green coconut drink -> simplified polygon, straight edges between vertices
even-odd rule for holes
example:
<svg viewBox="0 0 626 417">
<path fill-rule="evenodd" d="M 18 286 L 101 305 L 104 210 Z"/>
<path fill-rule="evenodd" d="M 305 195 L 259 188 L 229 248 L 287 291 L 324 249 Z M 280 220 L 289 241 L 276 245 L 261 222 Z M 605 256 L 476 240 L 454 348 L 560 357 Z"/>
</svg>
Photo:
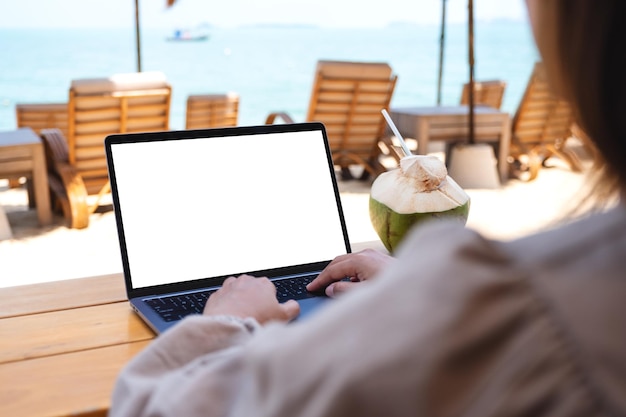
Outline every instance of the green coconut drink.
<svg viewBox="0 0 626 417">
<path fill-rule="evenodd" d="M 434 156 L 417 155 L 403 157 L 398 168 L 384 173 L 378 176 L 372 185 L 370 195 L 369 208 L 372 225 L 387 249 L 392 252 L 396 249 L 406 234 L 414 225 L 428 221 L 439 220 L 455 220 L 463 224 L 467 221 L 470 204 L 470 199 L 466 192 L 451 178 L 447 174 L 447 170 L 443 162 Z"/>
</svg>

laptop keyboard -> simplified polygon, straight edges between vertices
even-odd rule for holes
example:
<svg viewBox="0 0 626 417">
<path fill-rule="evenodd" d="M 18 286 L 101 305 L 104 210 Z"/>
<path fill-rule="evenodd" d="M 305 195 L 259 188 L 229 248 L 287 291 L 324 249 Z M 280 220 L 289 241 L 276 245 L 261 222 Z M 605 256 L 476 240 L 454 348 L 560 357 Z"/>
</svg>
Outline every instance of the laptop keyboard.
<svg viewBox="0 0 626 417">
<path fill-rule="evenodd" d="M 312 281 L 317 277 L 317 274 L 313 274 L 308 276 L 302 276 L 295 278 L 284 279 L 273 281 L 274 284 L 277 290 L 276 295 L 279 302 L 284 302 L 290 299 L 300 300 L 313 297 L 317 295 L 306 290 L 306 285 Z"/>
<path fill-rule="evenodd" d="M 202 291 L 179 295 L 146 299 L 145 302 L 167 322 L 178 320 L 190 314 L 201 314 L 208 298 L 216 289 L 212 290 Z M 276 295 L 279 302 L 283 302 L 292 299 L 300 300 L 316 296 L 316 294 L 307 291 L 305 287 L 310 282 L 318 275 L 313 273 L 312 275 L 278 280 L 273 281 L 276 288 Z"/>
</svg>

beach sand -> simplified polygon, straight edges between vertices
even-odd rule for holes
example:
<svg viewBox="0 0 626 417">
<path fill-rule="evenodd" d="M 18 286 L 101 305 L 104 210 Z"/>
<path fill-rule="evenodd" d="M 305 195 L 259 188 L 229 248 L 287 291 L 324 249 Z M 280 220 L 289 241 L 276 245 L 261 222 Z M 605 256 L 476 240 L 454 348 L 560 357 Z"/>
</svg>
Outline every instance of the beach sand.
<svg viewBox="0 0 626 417">
<path fill-rule="evenodd" d="M 38 225 L 36 211 L 28 208 L 25 186 L 10 190 L 7 180 L 0 180 L 0 202 L 6 213 L 13 232 L 13 239 L 0 241 L 0 287 L 93 276 L 121 272 L 122 268 L 114 215 L 111 209 L 98 211 L 90 217 L 90 226 L 80 230 L 66 228 L 62 216 L 56 214 L 52 225 L 44 227 Z M 560 160 L 550 161 L 553 167 L 541 169 L 537 180 L 527 182 L 511 179 L 499 189 L 467 189 L 471 199 L 471 207 L 467 227 L 477 230 L 489 238 L 507 240 L 512 239 L 555 226 L 577 205 L 585 189 L 586 173 L 573 173 Z M 370 182 L 353 181 L 338 181 L 350 239 L 358 250 L 361 242 L 375 242 L 367 245 L 384 249 L 370 223 L 368 208 Z M 186 210 L 181 206 L 181 214 Z"/>
</svg>

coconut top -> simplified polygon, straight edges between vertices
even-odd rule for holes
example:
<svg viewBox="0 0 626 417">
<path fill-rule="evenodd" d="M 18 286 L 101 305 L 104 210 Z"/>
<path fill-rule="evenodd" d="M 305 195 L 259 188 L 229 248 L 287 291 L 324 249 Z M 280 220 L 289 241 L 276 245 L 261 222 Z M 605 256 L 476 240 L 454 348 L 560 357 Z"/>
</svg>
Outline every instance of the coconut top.
<svg viewBox="0 0 626 417">
<path fill-rule="evenodd" d="M 453 209 L 468 202 L 469 196 L 454 180 L 447 175 L 447 170 L 444 163 L 436 157 L 427 155 L 413 155 L 402 158 L 400 162 L 400 167 L 382 174 L 378 176 L 372 185 L 371 192 L 371 197 L 395 211 L 402 214 L 439 212 Z"/>
</svg>

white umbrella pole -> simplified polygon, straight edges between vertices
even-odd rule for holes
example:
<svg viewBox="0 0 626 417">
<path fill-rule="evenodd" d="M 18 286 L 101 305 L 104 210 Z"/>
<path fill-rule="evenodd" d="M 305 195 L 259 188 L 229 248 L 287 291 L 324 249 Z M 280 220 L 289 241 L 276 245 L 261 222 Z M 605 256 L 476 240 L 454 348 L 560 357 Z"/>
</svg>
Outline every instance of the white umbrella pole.
<svg viewBox="0 0 626 417">
<path fill-rule="evenodd" d="M 461 145 L 457 145 L 452 149 L 450 166 L 448 171 L 450 176 L 463 188 L 485 188 L 492 189 L 500 187 L 500 180 L 498 176 L 497 163 L 493 149 L 489 144 L 475 144 L 474 95 L 474 33 L 473 0 L 469 0 L 468 7 L 469 68 L 470 72 L 469 89 L 469 145 L 465 146 Z"/>
</svg>

